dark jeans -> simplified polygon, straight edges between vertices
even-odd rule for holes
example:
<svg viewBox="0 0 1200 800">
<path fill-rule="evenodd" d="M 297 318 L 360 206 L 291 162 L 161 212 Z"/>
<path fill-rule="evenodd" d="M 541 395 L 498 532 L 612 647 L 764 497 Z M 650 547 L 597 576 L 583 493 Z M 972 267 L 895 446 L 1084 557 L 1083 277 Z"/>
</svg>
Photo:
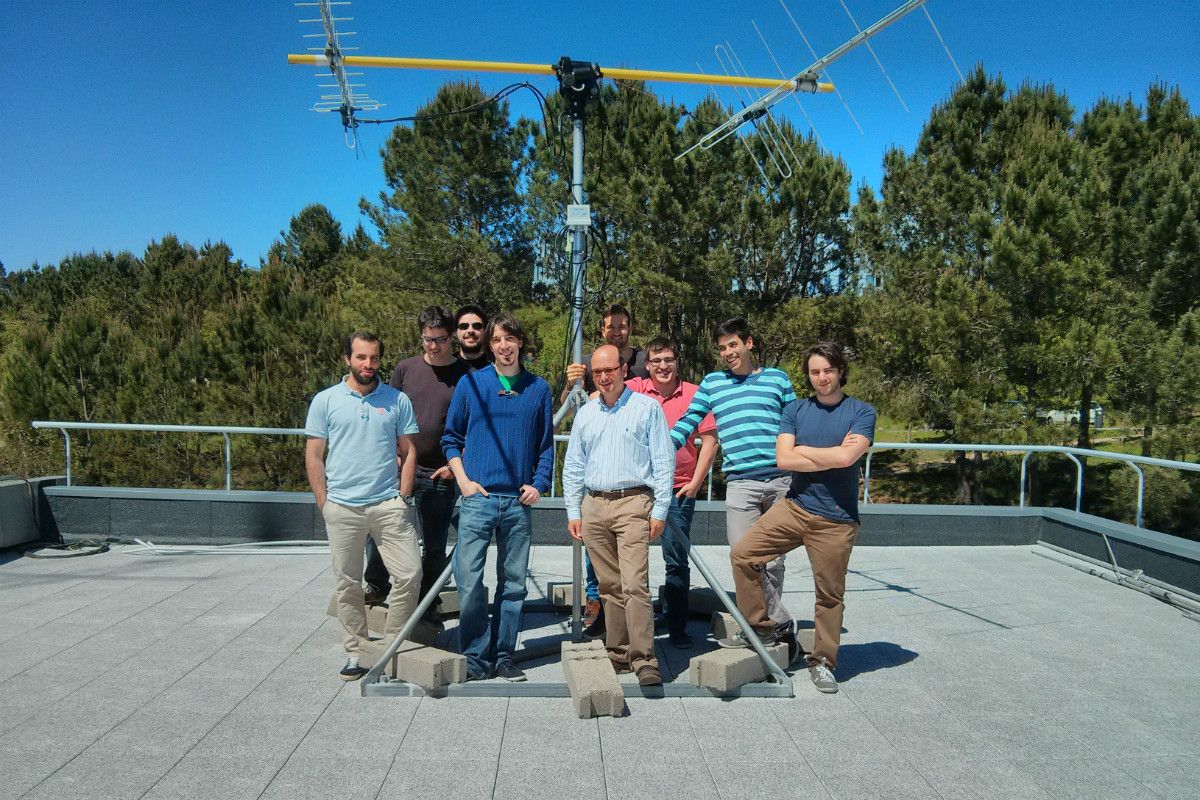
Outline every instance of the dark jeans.
<svg viewBox="0 0 1200 800">
<path fill-rule="evenodd" d="M 458 494 L 457 484 L 452 480 L 446 481 L 417 477 L 414 487 L 416 517 L 423 546 L 422 567 L 421 598 L 427 593 L 448 564 L 446 555 L 448 532 Z M 370 588 L 386 595 L 389 584 L 389 575 L 372 538 L 368 537 L 366 548 L 367 566 L 364 573 L 365 581 Z"/>
<path fill-rule="evenodd" d="M 690 540 L 690 531 L 695 505 L 695 498 L 679 498 L 673 496 L 668 512 L 667 525 L 661 538 L 661 544 L 666 576 L 664 595 L 662 599 L 663 611 L 669 633 L 685 633 L 689 612 L 690 566 L 688 555 Z"/>
</svg>

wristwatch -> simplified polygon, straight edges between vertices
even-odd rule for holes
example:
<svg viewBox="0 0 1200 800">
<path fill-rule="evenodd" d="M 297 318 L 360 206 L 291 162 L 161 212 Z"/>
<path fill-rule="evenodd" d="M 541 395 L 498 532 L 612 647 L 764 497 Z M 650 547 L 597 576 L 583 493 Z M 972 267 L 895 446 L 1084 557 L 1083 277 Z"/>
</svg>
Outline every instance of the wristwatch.
<svg viewBox="0 0 1200 800">
<path fill-rule="evenodd" d="M 415 505 L 415 499 L 413 495 L 399 495 L 399 499 L 407 506 L 412 507 Z"/>
</svg>

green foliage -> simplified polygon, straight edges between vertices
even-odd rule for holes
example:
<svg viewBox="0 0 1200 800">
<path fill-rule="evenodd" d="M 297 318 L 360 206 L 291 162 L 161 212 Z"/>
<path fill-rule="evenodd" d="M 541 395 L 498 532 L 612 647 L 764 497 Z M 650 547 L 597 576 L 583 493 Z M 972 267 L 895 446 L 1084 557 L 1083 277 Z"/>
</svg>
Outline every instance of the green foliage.
<svg viewBox="0 0 1200 800">
<path fill-rule="evenodd" d="M 689 111 L 634 83 L 606 84 L 586 117 L 586 188 L 593 215 L 585 321 L 588 340 L 598 332 L 600 306 L 619 301 L 634 310 L 636 344 L 662 332 L 679 343 L 683 374 L 695 379 L 717 365 L 710 332 L 730 315 L 748 316 L 765 362 L 786 368 L 803 393 L 801 354 L 815 339 L 837 339 L 854 354 L 850 391 L 871 401 L 906 430 L 942 440 L 1093 443 L 1087 410 L 1093 400 L 1140 428 L 1144 454 L 1185 460 L 1200 452 L 1200 122 L 1177 90 L 1151 85 L 1142 103 L 1102 99 L 1078 116 L 1070 100 L 1051 85 L 1024 84 L 1013 91 L 979 66 L 931 114 L 913 148 L 886 151 L 880 192 L 861 186 L 852 206 L 847 166 L 784 123 L 776 138 L 797 161 L 786 178 L 773 168 L 764 139 L 752 131 L 675 160 L 729 112 L 710 98 Z M 258 268 L 246 267 L 221 242 L 195 247 L 166 234 L 142 253 L 72 255 L 57 265 L 0 273 L 0 471 L 34 474 L 58 469 L 61 440 L 29 431 L 34 418 L 300 427 L 309 397 L 341 376 L 340 340 L 353 329 L 375 330 L 385 341 L 385 369 L 420 349 L 415 317 L 426 305 L 478 303 L 490 311 L 515 309 L 530 331 L 531 368 L 560 385 L 568 355 L 570 257 L 561 214 L 570 197 L 570 121 L 562 97 L 551 96 L 545 121 L 511 120 L 506 103 L 489 104 L 477 84 L 449 83 L 421 110 L 427 117 L 393 130 L 382 152 L 386 192 L 362 206 L 376 237 L 359 225 L 350 233 L 320 204 L 301 207 Z M 219 486 L 223 480 L 220 437 L 105 434 L 72 437 L 79 481 L 166 486 Z M 958 453 L 935 468 L 904 456 L 879 457 L 880 488 L 902 497 L 982 502 L 1013 500 L 1015 460 Z M 234 437 L 235 484 L 263 488 L 301 488 L 306 481 L 296 438 Z M 1194 480 L 1154 477 L 1154 523 L 1177 531 L 1190 517 Z M 1129 469 L 1089 468 L 1086 501 L 1102 513 L 1127 514 Z M 1054 458 L 1030 461 L 1034 500 L 1071 504 L 1072 466 Z M 1079 408 L 1079 426 L 1038 424 L 1038 409 Z"/>
</svg>

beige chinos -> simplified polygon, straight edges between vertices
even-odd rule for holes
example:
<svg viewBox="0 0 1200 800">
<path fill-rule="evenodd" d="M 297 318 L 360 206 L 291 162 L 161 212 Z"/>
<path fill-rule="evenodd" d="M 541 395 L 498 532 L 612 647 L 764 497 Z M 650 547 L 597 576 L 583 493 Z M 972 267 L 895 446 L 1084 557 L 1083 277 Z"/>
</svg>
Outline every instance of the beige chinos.
<svg viewBox="0 0 1200 800">
<path fill-rule="evenodd" d="M 368 638 L 362 582 L 364 545 L 368 536 L 373 539 L 392 579 L 384 634 L 397 634 L 416 608 L 421 580 L 421 559 L 413 520 L 414 510 L 397 497 L 372 505 L 353 507 L 327 500 L 322 509 L 331 551 L 338 614 L 345 651 L 351 655 L 357 655 Z"/>
<path fill-rule="evenodd" d="M 588 494 L 582 500 L 582 536 L 597 576 L 604 610 L 606 630 L 605 638 L 609 656 L 616 663 L 629 665 L 635 671 L 644 666 L 659 667 L 654 652 L 654 621 L 648 579 L 649 523 L 653 502 L 653 496 L 648 492 L 610 500 Z"/>
</svg>

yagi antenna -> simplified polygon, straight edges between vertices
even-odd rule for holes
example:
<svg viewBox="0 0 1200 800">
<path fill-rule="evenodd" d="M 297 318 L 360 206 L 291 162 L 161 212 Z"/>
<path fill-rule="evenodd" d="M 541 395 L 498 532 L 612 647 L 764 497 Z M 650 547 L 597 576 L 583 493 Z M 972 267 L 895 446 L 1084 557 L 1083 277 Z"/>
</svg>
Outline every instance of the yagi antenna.
<svg viewBox="0 0 1200 800">
<path fill-rule="evenodd" d="M 334 16 L 333 7 L 345 7 L 350 5 L 349 0 L 316 0 L 316 2 L 295 2 L 296 7 L 316 7 L 320 17 L 298 20 L 303 24 L 320 24 L 324 29 L 320 32 L 303 34 L 304 38 L 325 38 L 324 47 L 309 47 L 309 51 L 322 53 L 329 72 L 316 74 L 319 79 L 332 78 L 335 83 L 318 83 L 320 89 L 337 89 L 336 93 L 321 94 L 310 110 L 322 113 L 338 112 L 341 116 L 347 148 L 355 149 L 357 142 L 357 122 L 354 115 L 358 111 L 375 111 L 382 107 L 381 103 L 372 99 L 364 92 L 354 91 L 364 88 L 366 84 L 350 82 L 352 77 L 362 76 L 362 72 L 347 72 L 344 66 L 344 53 L 358 48 L 342 46 L 341 37 L 355 36 L 355 32 L 338 30 L 337 23 L 352 21 L 352 16 Z"/>
<path fill-rule="evenodd" d="M 819 84 L 817 80 L 819 72 L 831 63 L 923 4 L 927 0 L 911 0 L 894 10 L 797 74 L 790 80 L 768 92 L 756 101 L 730 116 L 728 120 L 703 136 L 692 146 L 676 157 L 677 161 L 698 148 L 707 150 L 735 133 L 746 123 L 757 120 L 766 114 L 768 110 L 792 92 L 830 90 L 823 88 L 830 84 Z"/>
<path fill-rule="evenodd" d="M 758 133 L 766 151 L 767 156 L 780 178 L 785 180 L 793 174 L 791 167 L 792 160 L 783 151 L 781 142 L 786 142 L 786 138 L 768 108 L 762 116 L 749 122 Z M 727 75 L 744 75 L 745 71 L 743 63 L 734 50 L 731 43 L 727 42 L 714 47 L 714 54 L 718 62 Z M 743 107 L 756 101 L 748 88 L 737 93 L 744 96 L 742 103 Z M 759 171 L 770 186 L 763 164 L 758 162 Z M 758 160 L 751 150 L 751 156 Z"/>
</svg>

